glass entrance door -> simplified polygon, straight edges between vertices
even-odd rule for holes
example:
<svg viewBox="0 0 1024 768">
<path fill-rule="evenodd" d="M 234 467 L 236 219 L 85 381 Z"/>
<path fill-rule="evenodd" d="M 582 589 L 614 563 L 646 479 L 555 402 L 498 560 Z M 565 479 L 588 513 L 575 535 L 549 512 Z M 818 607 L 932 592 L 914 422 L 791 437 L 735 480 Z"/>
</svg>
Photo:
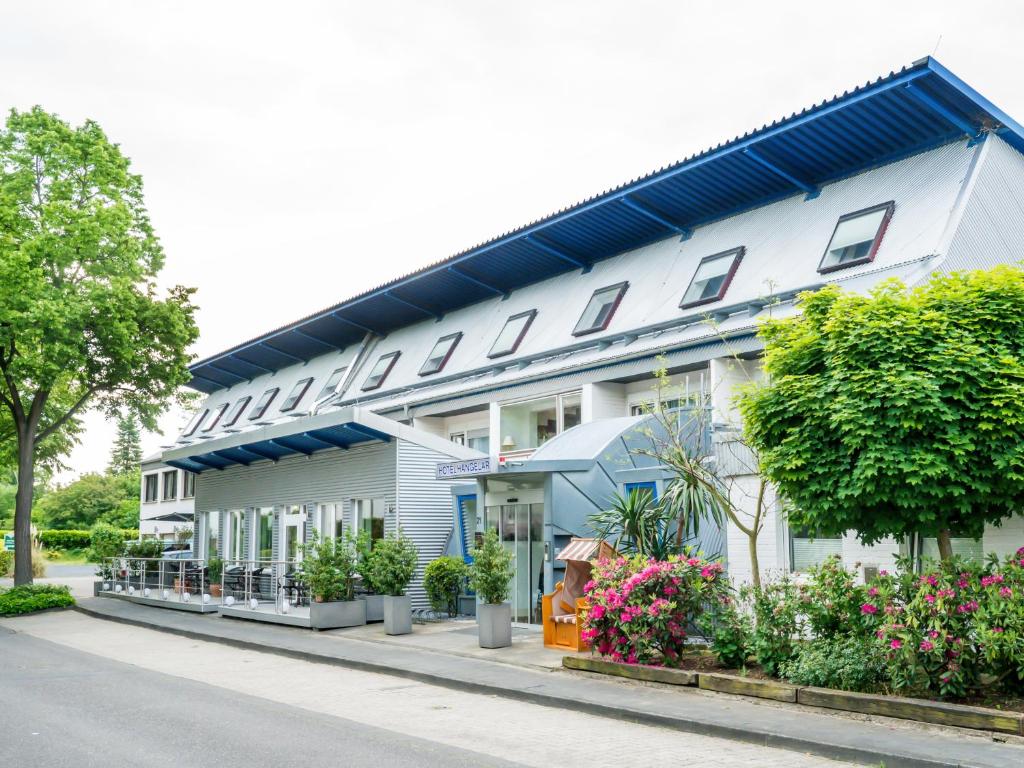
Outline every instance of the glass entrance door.
<svg viewBox="0 0 1024 768">
<path fill-rule="evenodd" d="M 302 508 L 297 506 L 287 508 L 281 519 L 281 547 L 282 559 L 290 563 L 302 561 L 302 545 L 304 541 L 304 532 L 305 516 L 302 512 Z"/>
<path fill-rule="evenodd" d="M 510 597 L 513 621 L 519 623 L 541 623 L 541 598 L 543 591 L 543 504 L 508 504 L 486 509 L 486 524 L 497 529 L 504 547 L 513 554 L 513 564 L 514 572 Z"/>
</svg>

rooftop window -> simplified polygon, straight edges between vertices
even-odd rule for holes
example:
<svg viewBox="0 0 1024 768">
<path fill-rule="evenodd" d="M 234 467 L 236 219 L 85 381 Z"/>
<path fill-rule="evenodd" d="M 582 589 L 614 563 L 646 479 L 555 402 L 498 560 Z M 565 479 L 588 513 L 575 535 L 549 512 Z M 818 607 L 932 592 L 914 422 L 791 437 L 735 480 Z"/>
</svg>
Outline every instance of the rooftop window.
<svg viewBox="0 0 1024 768">
<path fill-rule="evenodd" d="M 743 246 L 705 257 L 701 260 L 680 304 L 680 308 L 693 307 L 717 301 L 723 298 L 745 253 Z"/>
<path fill-rule="evenodd" d="M 817 271 L 824 273 L 860 264 L 869 263 L 873 261 L 894 210 L 894 202 L 890 202 L 841 216 L 838 221 L 827 248 Z"/>
<path fill-rule="evenodd" d="M 347 370 L 347 367 L 341 367 L 333 371 L 321 390 L 316 399 L 320 400 L 327 396 L 335 393 Z"/>
<path fill-rule="evenodd" d="M 201 430 L 205 433 L 210 432 L 215 428 L 227 409 L 229 405 L 228 403 L 224 403 L 216 408 L 213 412 L 213 417 L 207 425 Z"/>
<path fill-rule="evenodd" d="M 368 391 L 380 388 L 391 371 L 400 355 L 400 352 L 395 351 L 381 356 L 362 385 L 362 391 Z"/>
<path fill-rule="evenodd" d="M 208 408 L 195 415 L 186 428 L 182 436 L 185 437 L 191 436 L 199 427 L 209 413 Z"/>
<path fill-rule="evenodd" d="M 283 412 L 289 411 L 295 409 L 309 388 L 313 380 L 311 376 L 297 382 L 282 405 L 280 409 Z"/>
<path fill-rule="evenodd" d="M 617 309 L 628 286 L 628 282 L 624 282 L 599 289 L 594 292 L 573 332 L 574 337 L 605 330 L 608 326 Z"/>
<path fill-rule="evenodd" d="M 248 419 L 251 420 L 259 419 L 264 415 L 280 389 L 276 387 L 267 390 L 262 394 L 259 400 L 249 414 Z"/>
<path fill-rule="evenodd" d="M 518 348 L 537 314 L 536 308 L 531 310 L 513 315 L 509 317 L 494 343 L 488 355 L 490 359 L 514 353 Z"/>
<path fill-rule="evenodd" d="M 437 341 L 419 372 L 420 376 L 432 374 L 439 372 L 444 368 L 462 337 L 462 333 L 459 332 L 442 337 Z"/>
<path fill-rule="evenodd" d="M 232 426 L 237 422 L 244 410 L 248 405 L 251 400 L 251 396 L 244 396 L 236 402 L 223 425 L 226 428 Z"/>
</svg>

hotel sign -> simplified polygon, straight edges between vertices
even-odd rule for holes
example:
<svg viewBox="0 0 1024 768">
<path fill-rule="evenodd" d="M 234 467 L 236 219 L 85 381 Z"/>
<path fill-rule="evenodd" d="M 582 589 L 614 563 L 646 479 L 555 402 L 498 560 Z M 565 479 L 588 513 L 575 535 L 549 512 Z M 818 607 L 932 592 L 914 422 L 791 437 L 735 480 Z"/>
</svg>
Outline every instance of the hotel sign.
<svg viewBox="0 0 1024 768">
<path fill-rule="evenodd" d="M 439 463 L 436 467 L 436 479 L 451 479 L 463 477 L 471 477 L 490 473 L 492 464 L 490 456 L 485 458 L 473 459 L 454 462 Z"/>
</svg>

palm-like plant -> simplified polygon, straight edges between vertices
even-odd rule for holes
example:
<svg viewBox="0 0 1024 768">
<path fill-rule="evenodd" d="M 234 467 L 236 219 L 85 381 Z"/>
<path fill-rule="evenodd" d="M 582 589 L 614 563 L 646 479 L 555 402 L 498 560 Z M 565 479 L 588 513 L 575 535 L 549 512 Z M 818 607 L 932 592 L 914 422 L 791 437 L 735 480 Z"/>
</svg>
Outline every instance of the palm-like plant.
<svg viewBox="0 0 1024 768">
<path fill-rule="evenodd" d="M 673 550 L 673 515 L 664 505 L 654 502 L 652 493 L 646 489 L 638 489 L 624 495 L 613 494 L 610 509 L 593 513 L 588 519 L 589 525 L 600 538 L 612 542 L 616 550 L 624 554 L 635 553 L 658 559 L 665 559 Z"/>
</svg>

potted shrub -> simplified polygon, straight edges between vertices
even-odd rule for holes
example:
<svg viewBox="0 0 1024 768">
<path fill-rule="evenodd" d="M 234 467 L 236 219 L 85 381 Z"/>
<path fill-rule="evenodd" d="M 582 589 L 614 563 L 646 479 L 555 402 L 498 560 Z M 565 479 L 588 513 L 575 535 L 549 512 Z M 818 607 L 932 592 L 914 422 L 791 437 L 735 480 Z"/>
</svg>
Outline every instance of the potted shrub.
<svg viewBox="0 0 1024 768">
<path fill-rule="evenodd" d="M 367 531 L 360 531 L 358 535 L 353 538 L 351 532 L 345 532 L 346 539 L 355 549 L 357 560 L 357 570 L 359 577 L 361 591 L 358 597 L 366 602 L 367 622 L 382 622 L 384 618 L 384 598 L 383 591 L 374 584 L 370 566 L 373 543 Z"/>
<path fill-rule="evenodd" d="M 207 575 L 209 584 L 209 592 L 212 597 L 222 597 L 222 579 L 224 563 L 223 559 L 215 557 L 208 560 L 207 571 Z"/>
<path fill-rule="evenodd" d="M 513 571 L 511 564 L 513 555 L 502 546 L 494 529 L 487 532 L 481 545 L 472 551 L 473 561 L 469 567 L 471 588 L 477 593 L 480 602 L 477 609 L 479 643 L 481 648 L 495 648 L 511 646 L 511 607 L 507 600 L 509 595 Z"/>
<path fill-rule="evenodd" d="M 103 591 L 114 591 L 115 565 L 113 558 L 119 557 L 123 553 L 125 544 L 123 531 L 105 522 L 97 522 L 90 530 L 90 547 L 87 554 L 87 558 L 96 565 L 96 576 L 100 579 L 94 583 L 94 595 L 98 595 Z"/>
<path fill-rule="evenodd" d="M 410 539 L 399 531 L 396 535 L 377 541 L 368 558 L 367 568 L 372 582 L 379 591 L 383 593 L 383 615 L 386 633 L 390 635 L 411 634 L 411 601 L 405 591 L 414 574 L 417 563 L 417 550 Z"/>
<path fill-rule="evenodd" d="M 366 601 L 355 600 L 356 554 L 350 542 L 329 538 L 322 538 L 314 532 L 312 542 L 303 546 L 303 558 L 300 569 L 300 577 L 307 587 L 312 598 L 310 605 L 310 626 L 315 629 L 326 629 L 361 625 L 366 623 Z"/>
<path fill-rule="evenodd" d="M 443 556 L 434 560 L 427 565 L 424 572 L 424 587 L 431 605 L 437 613 L 446 612 L 450 618 L 454 618 L 458 613 L 459 596 L 462 592 L 468 573 L 468 567 L 462 559 L 451 556 Z"/>
</svg>

